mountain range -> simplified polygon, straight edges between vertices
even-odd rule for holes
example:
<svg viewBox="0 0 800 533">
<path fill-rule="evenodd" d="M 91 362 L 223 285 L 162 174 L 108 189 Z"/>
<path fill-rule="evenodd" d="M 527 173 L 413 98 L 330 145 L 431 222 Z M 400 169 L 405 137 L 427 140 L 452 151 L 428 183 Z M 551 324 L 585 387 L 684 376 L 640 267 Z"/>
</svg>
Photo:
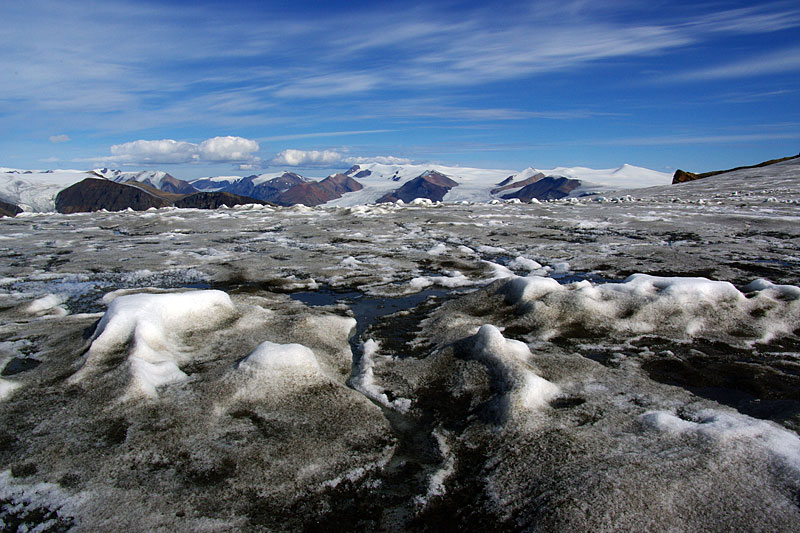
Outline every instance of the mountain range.
<svg viewBox="0 0 800 533">
<path fill-rule="evenodd" d="M 2 215 L 12 216 L 16 208 L 30 212 L 116 210 L 130 208 L 135 210 L 167 206 L 213 208 L 223 205 L 266 202 L 278 205 L 347 206 L 386 202 L 409 202 L 418 198 L 447 202 L 486 202 L 499 200 L 540 201 L 593 194 L 604 194 L 612 191 L 669 184 L 672 178 L 669 174 L 630 165 L 600 170 L 581 167 L 559 167 L 548 170 L 528 168 L 520 172 L 429 164 L 390 164 L 371 163 L 353 166 L 347 170 L 321 179 L 312 179 L 290 171 L 242 176 L 221 176 L 182 180 L 160 170 L 132 172 L 104 168 L 87 171 L 73 170 L 37 171 L 0 168 L 0 201 L 4 202 Z"/>
</svg>

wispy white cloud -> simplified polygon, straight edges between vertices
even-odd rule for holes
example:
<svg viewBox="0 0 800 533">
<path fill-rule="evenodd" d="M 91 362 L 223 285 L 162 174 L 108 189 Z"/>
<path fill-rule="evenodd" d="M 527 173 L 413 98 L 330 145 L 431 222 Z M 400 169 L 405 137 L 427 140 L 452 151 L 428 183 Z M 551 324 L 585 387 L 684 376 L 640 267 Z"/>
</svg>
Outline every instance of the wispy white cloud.
<svg viewBox="0 0 800 533">
<path fill-rule="evenodd" d="M 752 6 L 719 11 L 700 16 L 684 24 L 686 27 L 705 32 L 718 32 L 748 34 L 769 33 L 797 27 L 800 23 L 800 10 L 794 5 L 782 2 L 757 4 Z"/>
<path fill-rule="evenodd" d="M 764 101 L 792 94 L 796 93 L 798 91 L 783 89 L 778 89 L 780 90 L 752 92 L 738 92 L 722 95 L 719 99 L 724 102 L 741 104 Z"/>
<path fill-rule="evenodd" d="M 370 130 L 360 130 L 338 131 L 318 132 L 299 134 L 278 135 L 260 138 L 259 141 L 279 141 L 294 140 L 314 138 L 333 137 L 359 135 L 382 133 L 387 133 L 397 131 L 394 129 L 372 129 Z"/>
<path fill-rule="evenodd" d="M 732 134 L 686 135 L 673 135 L 629 138 L 599 139 L 584 141 L 576 141 L 572 144 L 611 146 L 665 146 L 682 145 L 746 143 L 800 139 L 800 132 L 774 132 L 772 133 Z"/>
<path fill-rule="evenodd" d="M 800 47 L 793 47 L 735 61 L 681 73 L 667 79 L 671 81 L 684 81 L 715 80 L 741 78 L 781 73 L 800 71 Z"/>
<path fill-rule="evenodd" d="M 11 51 L 0 56 L 0 68 L 9 74 L 4 80 L 4 99 L 26 100 L 43 109 L 82 109 L 112 111 L 137 108 L 143 112 L 163 99 L 171 103 L 187 100 L 186 90 L 201 113 L 238 113 L 261 109 L 273 98 L 317 98 L 362 94 L 394 87 L 469 86 L 580 67 L 588 62 L 661 53 L 702 41 L 712 33 L 761 33 L 800 26 L 800 10 L 782 3 L 716 12 L 671 23 L 642 18 L 633 22 L 608 16 L 616 8 L 588 10 L 583 2 L 544 3 L 513 18 L 487 9 L 461 12 L 457 20 L 434 7 L 417 7 L 387 12 L 382 10 L 309 18 L 302 22 L 257 13 L 254 20 L 231 13 L 208 17 L 204 7 L 176 8 L 124 2 L 92 2 L 79 10 L 55 1 L 33 0 L 6 8 L 6 27 L 0 39 L 0 48 Z M 372 31 L 333 32 L 345 24 Z M 104 32 L 83 32 L 75 39 L 76 28 L 102 27 Z M 197 65 L 220 67 L 215 77 Z"/>
<path fill-rule="evenodd" d="M 62 143 L 67 142 L 71 140 L 69 136 L 65 134 L 61 134 L 57 135 L 54 135 L 49 137 L 49 141 L 52 143 Z"/>
<path fill-rule="evenodd" d="M 678 62 L 663 61 L 663 71 L 687 70 L 684 74 L 671 74 L 675 81 L 723 80 L 794 72 L 800 68 L 800 52 L 791 36 L 769 42 L 769 53 L 742 58 L 733 49 L 725 61 L 701 69 L 685 52 L 731 36 L 772 34 L 800 28 L 800 9 L 791 2 L 768 2 L 731 10 L 722 4 L 684 4 L 678 9 L 628 1 L 599 3 L 580 0 L 508 2 L 503 9 L 414 2 L 395 8 L 379 7 L 338 10 L 272 10 L 263 6 L 224 11 L 200 2 L 195 6 L 125 0 L 85 0 L 80 9 L 59 0 L 30 0 L 3 5 L 4 30 L 0 34 L 0 70 L 4 73 L 0 112 L 5 126 L 37 129 L 42 140 L 52 131 L 137 132 L 132 138 L 180 137 L 186 133 L 170 133 L 170 128 L 191 125 L 205 137 L 223 129 L 261 136 L 267 127 L 299 123 L 320 133 L 282 135 L 274 128 L 264 140 L 282 141 L 329 136 L 384 132 L 403 128 L 414 119 L 426 124 L 505 121 L 534 119 L 565 120 L 599 117 L 621 108 L 602 104 L 588 109 L 565 109 L 558 93 L 539 99 L 539 85 L 593 70 L 591 82 L 624 84 L 626 80 L 605 80 L 597 67 L 628 62 L 642 68 L 642 59 L 683 57 Z M 140 145 L 109 156 L 122 160 L 201 161 L 200 147 L 187 154 L 177 147 Z M 519 84 L 514 102 L 502 99 L 513 84 Z M 794 43 L 781 52 L 773 50 L 780 42 Z"/>
<path fill-rule="evenodd" d="M 570 120 L 617 115 L 613 113 L 583 109 L 565 109 L 545 111 L 539 111 L 501 107 L 487 107 L 447 104 L 443 98 L 419 98 L 415 99 L 401 99 L 390 102 L 374 102 L 366 107 L 370 117 L 421 117 L 443 119 L 458 121 L 508 121 L 542 119 L 547 120 Z"/>
<path fill-rule="evenodd" d="M 286 98 L 302 98 L 325 97 L 347 94 L 352 94 L 365 92 L 377 87 L 385 80 L 380 74 L 366 72 L 356 73 L 336 73 L 296 78 L 275 91 L 275 96 Z"/>
</svg>

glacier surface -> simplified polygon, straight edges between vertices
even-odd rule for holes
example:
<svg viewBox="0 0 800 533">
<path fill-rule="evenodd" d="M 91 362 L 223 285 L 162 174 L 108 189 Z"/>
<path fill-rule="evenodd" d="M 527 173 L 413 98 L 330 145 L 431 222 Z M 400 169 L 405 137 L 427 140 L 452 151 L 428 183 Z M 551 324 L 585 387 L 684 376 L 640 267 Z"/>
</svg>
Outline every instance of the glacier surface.
<svg viewBox="0 0 800 533">
<path fill-rule="evenodd" d="M 140 213 L 34 214 L 0 220 L 0 500 L 3 529 L 52 531 L 429 530 L 433 529 L 550 531 L 699 530 L 796 531 L 800 529 L 800 223 L 800 167 L 789 162 L 683 184 L 543 203 L 366 205 L 317 208 L 249 206 L 213 211 L 162 209 Z"/>
</svg>

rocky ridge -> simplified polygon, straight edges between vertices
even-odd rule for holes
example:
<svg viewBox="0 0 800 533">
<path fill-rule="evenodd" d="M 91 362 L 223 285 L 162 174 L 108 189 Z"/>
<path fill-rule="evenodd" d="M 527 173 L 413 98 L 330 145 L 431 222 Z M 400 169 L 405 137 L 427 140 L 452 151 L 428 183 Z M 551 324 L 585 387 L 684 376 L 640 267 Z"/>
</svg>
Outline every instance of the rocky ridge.
<svg viewBox="0 0 800 533">
<path fill-rule="evenodd" d="M 800 154 L 797 155 L 765 161 L 755 165 L 735 167 L 735 168 L 725 170 L 713 171 L 702 173 L 693 173 L 678 169 L 674 174 L 672 183 L 675 184 L 683 183 L 713 176 L 741 170 L 760 168 L 782 162 L 798 158 L 800 158 Z"/>
</svg>

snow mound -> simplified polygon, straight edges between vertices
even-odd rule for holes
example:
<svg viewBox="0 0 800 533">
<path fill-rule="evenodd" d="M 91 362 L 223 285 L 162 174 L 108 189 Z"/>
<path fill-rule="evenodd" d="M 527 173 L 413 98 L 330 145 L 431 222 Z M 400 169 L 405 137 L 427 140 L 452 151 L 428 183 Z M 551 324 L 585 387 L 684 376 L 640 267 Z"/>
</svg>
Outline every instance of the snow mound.
<svg viewBox="0 0 800 533">
<path fill-rule="evenodd" d="M 517 306 L 530 330 L 543 340 L 561 336 L 641 335 L 646 334 L 674 335 L 680 338 L 700 336 L 726 339 L 734 344 L 768 342 L 775 337 L 791 334 L 800 320 L 800 288 L 773 284 L 765 280 L 757 280 L 740 290 L 730 283 L 694 277 L 660 277 L 635 273 L 621 283 L 593 284 L 586 280 L 562 286 L 552 278 L 535 277 L 517 277 L 507 282 L 501 290 L 505 294 L 507 303 Z"/>
<path fill-rule="evenodd" d="M 14 390 L 15 390 L 21 386 L 19 383 L 11 381 L 6 379 L 0 378 L 0 401 L 4 400 L 12 394 Z"/>
<path fill-rule="evenodd" d="M 191 358 L 182 348 L 181 337 L 193 331 L 214 329 L 235 316 L 236 311 L 230 298 L 225 292 L 214 290 L 204 290 L 178 293 L 142 294 L 131 294 L 116 297 L 99 323 L 92 337 L 85 365 L 73 378 L 76 382 L 114 353 L 128 346 L 128 359 L 131 378 L 131 389 L 129 395 L 157 396 L 157 388 L 163 385 L 184 381 L 187 377 L 178 365 Z"/>
<path fill-rule="evenodd" d="M 497 327 L 484 323 L 472 339 L 472 353 L 475 358 L 485 364 L 493 375 L 499 392 L 507 397 L 508 408 L 512 413 L 520 408 L 530 410 L 541 408 L 560 393 L 559 387 L 536 374 L 527 362 L 532 356 L 528 346 L 522 342 L 505 338 Z"/>
<path fill-rule="evenodd" d="M 265 341 L 257 346 L 255 350 L 239 364 L 239 368 L 254 372 L 263 372 L 274 374 L 300 372 L 309 372 L 313 373 L 319 371 L 319 365 L 313 351 L 304 345 L 294 343 L 290 344 L 277 344 L 269 341 Z"/>
<path fill-rule="evenodd" d="M 66 299 L 61 295 L 48 294 L 33 301 L 23 308 L 23 312 L 30 315 L 39 316 L 50 314 L 61 316 L 68 314 L 68 312 L 62 305 Z"/>
</svg>

